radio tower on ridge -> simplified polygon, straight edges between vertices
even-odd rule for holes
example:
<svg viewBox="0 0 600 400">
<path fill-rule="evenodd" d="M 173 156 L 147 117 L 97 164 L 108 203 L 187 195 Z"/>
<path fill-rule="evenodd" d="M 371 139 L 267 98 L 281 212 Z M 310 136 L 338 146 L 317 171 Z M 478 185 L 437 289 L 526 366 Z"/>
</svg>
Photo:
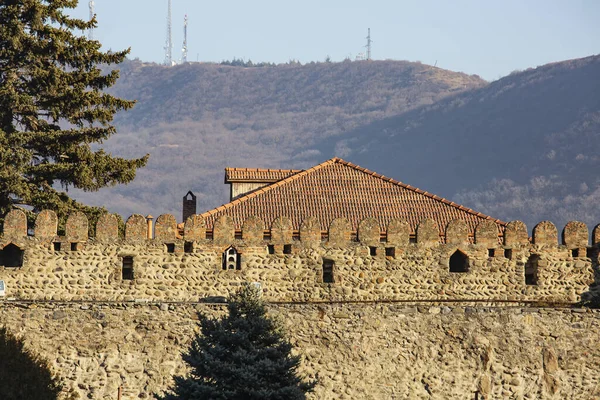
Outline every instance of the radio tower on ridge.
<svg viewBox="0 0 600 400">
<path fill-rule="evenodd" d="M 367 44 L 365 47 L 367 48 L 367 52 L 366 59 L 370 61 L 371 59 L 371 44 L 372 44 L 370 32 L 370 28 L 368 28 L 368 35 L 366 39 L 367 39 Z"/>
<path fill-rule="evenodd" d="M 168 4 L 167 27 L 167 34 L 165 46 L 164 51 L 165 49 L 165 65 L 172 66 L 172 47 L 173 47 L 172 43 L 171 26 L 172 28 L 171 21 L 171 0 L 168 0 Z"/>
<path fill-rule="evenodd" d="M 182 50 L 182 63 L 186 63 L 187 61 L 187 56 L 188 52 L 187 45 L 187 28 L 188 20 L 187 13 L 184 18 L 184 26 L 183 28 L 184 32 L 184 36 Z"/>
<path fill-rule="evenodd" d="M 88 4 L 89 8 L 89 19 L 91 20 L 94 16 L 95 15 L 94 8 L 95 3 L 94 0 L 90 0 Z M 93 29 L 91 26 L 88 31 L 88 39 L 90 40 L 94 40 Z"/>
</svg>

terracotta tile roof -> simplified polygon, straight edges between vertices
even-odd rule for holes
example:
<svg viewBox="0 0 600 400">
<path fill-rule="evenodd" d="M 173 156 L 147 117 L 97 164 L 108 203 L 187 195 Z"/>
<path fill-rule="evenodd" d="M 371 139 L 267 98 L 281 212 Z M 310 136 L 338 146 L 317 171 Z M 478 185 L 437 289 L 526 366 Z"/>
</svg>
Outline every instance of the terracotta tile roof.
<svg viewBox="0 0 600 400">
<path fill-rule="evenodd" d="M 484 219 L 489 219 L 499 224 L 499 230 L 506 224 L 502 221 L 498 220 L 427 192 L 368 170 L 338 158 L 334 158 L 309 169 L 295 173 L 284 179 L 202 214 L 206 221 L 207 228 L 211 229 L 215 220 L 223 214 L 231 215 L 238 230 L 245 219 L 253 215 L 262 219 L 267 229 L 277 216 L 288 216 L 292 221 L 294 229 L 298 230 L 303 220 L 310 216 L 317 217 L 321 223 L 321 230 L 326 231 L 332 220 L 339 217 L 346 217 L 356 231 L 360 221 L 370 216 L 379 220 L 381 229 L 385 230 L 390 220 L 399 219 L 407 221 L 414 232 L 417 225 L 424 217 L 436 220 L 442 232 L 449 220 L 456 219 L 463 219 L 467 222 L 471 235 L 479 222 Z"/>
<path fill-rule="evenodd" d="M 246 168 L 225 168 L 225 183 L 238 182 L 276 182 L 302 171 L 303 170 L 285 169 L 268 169 Z"/>
</svg>

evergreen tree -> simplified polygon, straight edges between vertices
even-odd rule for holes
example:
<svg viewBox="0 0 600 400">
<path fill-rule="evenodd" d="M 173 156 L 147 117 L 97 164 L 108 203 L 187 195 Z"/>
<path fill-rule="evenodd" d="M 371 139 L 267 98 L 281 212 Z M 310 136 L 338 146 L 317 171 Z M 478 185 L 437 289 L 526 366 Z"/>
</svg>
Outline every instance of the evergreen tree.
<svg viewBox="0 0 600 400">
<path fill-rule="evenodd" d="M 115 52 L 101 52 L 99 41 L 89 40 L 84 36 L 84 31 L 97 25 L 95 19 L 87 21 L 72 18 L 65 12 L 77 6 L 78 0 L 0 0 L 0 220 L 16 205 L 28 205 L 37 210 L 44 208 L 54 209 L 61 217 L 73 210 L 82 210 L 88 214 L 98 210 L 84 206 L 69 198 L 65 191 L 70 187 L 91 191 L 120 183 L 127 183 L 134 179 L 136 169 L 146 164 L 147 156 L 131 160 L 115 157 L 91 145 L 105 140 L 117 131 L 110 123 L 115 113 L 132 107 L 134 102 L 120 99 L 103 92 L 118 80 L 118 70 L 103 74 L 98 66 L 122 62 L 130 50 Z M 55 188 L 59 183 L 64 192 Z"/>
<path fill-rule="evenodd" d="M 285 338 L 279 325 L 266 315 L 267 311 L 257 289 L 246 284 L 241 290 L 230 298 L 228 305 L 228 315 L 220 319 L 212 319 L 201 316 L 200 320 L 201 334 L 194 339 L 188 352 L 182 356 L 184 360 L 192 369 L 188 377 L 174 377 L 175 385 L 171 392 L 163 397 L 156 397 L 165 400 L 219 399 L 228 400 L 235 399 L 286 400 L 305 399 L 305 394 L 313 389 L 315 382 L 305 382 L 296 374 L 301 358 L 291 355 L 292 346 Z"/>
<path fill-rule="evenodd" d="M 16 338 L 3 327 L 0 327 L 0 381 L 1 385 L 0 390 L 1 394 L 0 397 L 4 400 L 18 400 L 27 399 L 50 400 L 57 399 L 58 395 L 61 391 L 61 386 L 51 372 L 47 362 L 41 359 L 24 348 L 24 344 L 22 340 Z"/>
</svg>

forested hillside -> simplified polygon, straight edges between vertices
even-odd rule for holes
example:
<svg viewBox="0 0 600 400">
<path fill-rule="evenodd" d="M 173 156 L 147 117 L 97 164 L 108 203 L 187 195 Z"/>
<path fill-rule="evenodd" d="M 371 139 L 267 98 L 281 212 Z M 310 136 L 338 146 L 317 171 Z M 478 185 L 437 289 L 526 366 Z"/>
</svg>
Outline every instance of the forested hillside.
<svg viewBox="0 0 600 400">
<path fill-rule="evenodd" d="M 78 198 L 123 214 L 172 212 L 180 219 L 181 197 L 190 189 L 199 195 L 199 212 L 227 202 L 228 190 L 223 183 L 223 167 L 307 168 L 334 155 L 505 220 L 522 219 L 531 227 L 540 220 L 549 219 L 560 225 L 573 218 L 592 224 L 600 222 L 600 69 L 600 56 L 549 64 L 513 74 L 489 84 L 478 78 L 417 63 L 391 61 L 293 64 L 247 68 L 212 64 L 189 64 L 169 68 L 132 61 L 121 66 L 122 76 L 112 93 L 139 101 L 134 109 L 117 117 L 118 134 L 105 143 L 110 151 L 130 157 L 151 153 L 150 166 L 139 171 L 134 183 L 93 193 L 75 193 Z"/>
<path fill-rule="evenodd" d="M 581 59 L 555 63 L 513 74 L 480 88 L 444 99 L 432 105 L 367 124 L 348 133 L 341 139 L 326 140 L 318 147 L 325 153 L 329 151 L 384 174 L 394 177 L 505 220 L 522 219 L 531 227 L 544 218 L 561 225 L 573 218 L 593 224 L 600 222 L 600 83 L 600 56 Z"/>
<path fill-rule="evenodd" d="M 412 110 L 458 92 L 486 85 L 479 77 L 448 71 L 418 63 L 393 61 L 291 64 L 247 68 L 214 64 L 195 63 L 170 67 L 129 61 L 119 66 L 122 76 L 111 92 L 121 97 L 138 100 L 134 109 L 118 115 L 115 123 L 119 132 L 104 144 L 110 152 L 129 157 L 151 153 L 148 167 L 138 171 L 138 176 L 132 184 L 103 190 L 98 193 L 73 193 L 85 203 L 106 206 L 109 210 L 123 214 L 172 212 L 180 218 L 182 196 L 190 189 L 199 196 L 199 211 L 217 206 L 229 200 L 227 189 L 223 183 L 223 168 L 227 166 L 284 168 L 307 168 L 332 156 L 319 151 L 318 143 L 327 138 L 343 135 L 371 122 Z"/>
</svg>

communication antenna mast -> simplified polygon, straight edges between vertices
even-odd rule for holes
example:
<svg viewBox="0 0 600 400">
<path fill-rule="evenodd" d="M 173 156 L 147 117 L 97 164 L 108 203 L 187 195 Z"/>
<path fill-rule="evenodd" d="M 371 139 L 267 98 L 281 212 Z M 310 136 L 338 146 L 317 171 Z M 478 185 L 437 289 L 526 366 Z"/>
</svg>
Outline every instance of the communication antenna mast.
<svg viewBox="0 0 600 400">
<path fill-rule="evenodd" d="M 372 42 L 370 32 L 370 28 L 368 28 L 368 36 L 366 37 L 367 41 L 367 45 L 365 46 L 367 49 L 366 59 L 370 61 L 371 59 L 371 46 Z"/>
<path fill-rule="evenodd" d="M 95 15 L 94 8 L 95 4 L 94 0 L 90 0 L 88 5 L 89 7 L 89 19 L 91 20 L 94 16 Z M 90 27 L 88 31 L 88 39 L 90 40 L 94 40 L 93 27 Z"/>
<path fill-rule="evenodd" d="M 172 47 L 173 47 L 172 43 L 171 26 L 172 28 L 171 19 L 171 0 L 168 0 L 168 4 L 167 27 L 167 33 L 165 45 L 164 49 L 165 51 L 165 65 L 172 66 Z"/>
<path fill-rule="evenodd" d="M 182 63 L 186 63 L 187 61 L 187 56 L 188 52 L 187 45 L 187 30 L 188 18 L 187 13 L 184 18 L 184 25 L 183 29 L 184 35 L 182 50 Z"/>
</svg>

